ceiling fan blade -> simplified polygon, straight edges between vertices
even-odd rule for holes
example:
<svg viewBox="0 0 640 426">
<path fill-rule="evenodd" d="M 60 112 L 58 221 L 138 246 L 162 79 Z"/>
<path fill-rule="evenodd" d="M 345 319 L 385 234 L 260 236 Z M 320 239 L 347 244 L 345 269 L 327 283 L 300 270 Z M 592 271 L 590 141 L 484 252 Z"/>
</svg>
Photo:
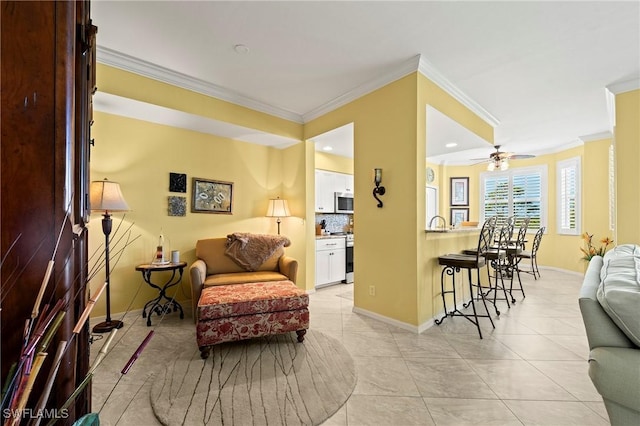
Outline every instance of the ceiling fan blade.
<svg viewBox="0 0 640 426">
<path fill-rule="evenodd" d="M 523 159 L 534 158 L 535 156 L 536 155 L 524 154 L 513 154 L 515 155 L 511 155 L 507 158 L 512 159 Z"/>
</svg>

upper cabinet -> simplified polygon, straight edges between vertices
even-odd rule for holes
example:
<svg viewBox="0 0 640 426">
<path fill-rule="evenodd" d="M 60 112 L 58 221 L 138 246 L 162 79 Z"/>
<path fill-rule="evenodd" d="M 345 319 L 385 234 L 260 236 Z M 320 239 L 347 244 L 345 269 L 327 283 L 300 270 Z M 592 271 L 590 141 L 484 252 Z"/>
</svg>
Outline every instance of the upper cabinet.
<svg viewBox="0 0 640 426">
<path fill-rule="evenodd" d="M 335 178 L 334 184 L 335 192 L 339 192 L 354 193 L 354 180 L 353 175 L 338 173 L 334 173 L 334 180 Z"/>
<path fill-rule="evenodd" d="M 344 192 L 353 193 L 354 189 L 354 180 L 353 175 L 339 173 L 316 169 L 315 172 L 315 211 L 319 213 L 335 213 L 335 192 Z"/>
</svg>

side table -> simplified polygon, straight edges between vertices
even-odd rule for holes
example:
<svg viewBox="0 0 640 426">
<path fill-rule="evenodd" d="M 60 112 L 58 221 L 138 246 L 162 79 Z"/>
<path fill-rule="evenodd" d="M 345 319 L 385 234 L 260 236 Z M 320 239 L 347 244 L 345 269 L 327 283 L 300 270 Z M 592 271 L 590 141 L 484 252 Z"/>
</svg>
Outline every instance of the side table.
<svg viewBox="0 0 640 426">
<path fill-rule="evenodd" d="M 143 318 L 147 318 L 147 326 L 151 326 L 151 316 L 154 312 L 159 316 L 165 313 L 180 311 L 180 319 L 184 318 L 183 308 L 175 299 L 167 296 L 166 291 L 170 288 L 176 285 L 182 281 L 183 271 L 187 264 L 186 262 L 179 262 L 177 263 L 155 264 L 143 264 L 139 265 L 134 269 L 141 271 L 144 281 L 152 287 L 159 291 L 159 295 L 155 299 L 151 300 L 146 303 L 142 314 Z M 172 276 L 163 284 L 154 284 L 151 279 L 153 272 L 170 271 Z M 163 303 L 163 299 L 167 300 Z M 147 315 L 147 308 L 149 310 Z"/>
</svg>

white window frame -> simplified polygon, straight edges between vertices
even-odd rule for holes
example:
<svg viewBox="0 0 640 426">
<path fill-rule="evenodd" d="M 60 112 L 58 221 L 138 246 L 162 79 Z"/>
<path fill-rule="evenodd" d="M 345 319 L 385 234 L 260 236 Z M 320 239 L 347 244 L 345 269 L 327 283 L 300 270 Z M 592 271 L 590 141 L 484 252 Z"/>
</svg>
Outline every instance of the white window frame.
<svg viewBox="0 0 640 426">
<path fill-rule="evenodd" d="M 547 180 L 548 170 L 546 165 L 540 165 L 542 166 L 523 167 L 511 169 L 504 171 L 488 171 L 480 174 L 480 213 L 482 221 L 486 220 L 484 198 L 485 200 L 485 179 L 491 177 L 508 177 L 508 207 L 509 215 L 513 215 L 514 208 L 513 205 L 513 180 L 514 176 L 526 175 L 539 173 L 540 177 L 540 227 L 545 227 L 548 229 L 547 223 L 548 205 L 548 189 Z M 526 233 L 533 233 L 537 232 L 538 227 L 529 227 Z"/>
<path fill-rule="evenodd" d="M 556 186 L 557 202 L 556 206 L 557 228 L 557 233 L 565 235 L 581 235 L 581 159 L 579 156 L 556 162 Z M 568 171 L 573 170 L 575 174 L 574 181 L 574 187 L 567 192 L 563 190 L 563 175 L 565 170 Z M 573 229 L 566 224 L 570 221 L 569 216 L 571 212 L 563 207 L 567 206 L 572 200 L 575 205 L 574 212 L 575 220 Z M 571 198 L 571 190 L 575 196 Z"/>
</svg>

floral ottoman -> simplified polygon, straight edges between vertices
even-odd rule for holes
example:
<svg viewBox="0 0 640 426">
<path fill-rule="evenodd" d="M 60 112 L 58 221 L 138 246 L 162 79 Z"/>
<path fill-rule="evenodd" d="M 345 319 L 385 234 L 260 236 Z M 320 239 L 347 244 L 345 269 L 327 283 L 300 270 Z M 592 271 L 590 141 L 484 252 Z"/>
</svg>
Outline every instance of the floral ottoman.
<svg viewBox="0 0 640 426">
<path fill-rule="evenodd" d="M 263 336 L 297 331 L 297 341 L 302 342 L 309 326 L 308 295 L 289 280 L 283 281 L 248 283 L 207 287 L 202 292 L 197 307 L 196 338 L 203 360 L 208 357 L 211 345 Z"/>
</svg>

